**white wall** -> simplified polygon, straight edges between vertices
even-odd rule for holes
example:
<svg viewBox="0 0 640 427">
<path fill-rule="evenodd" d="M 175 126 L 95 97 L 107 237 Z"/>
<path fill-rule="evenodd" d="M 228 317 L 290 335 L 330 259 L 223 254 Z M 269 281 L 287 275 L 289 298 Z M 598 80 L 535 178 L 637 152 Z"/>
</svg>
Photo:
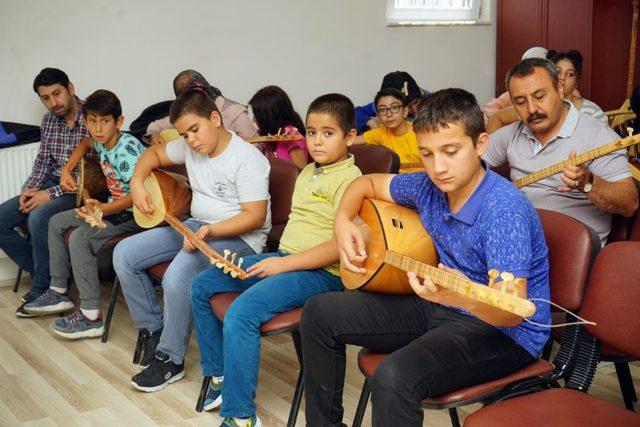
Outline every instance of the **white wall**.
<svg viewBox="0 0 640 427">
<path fill-rule="evenodd" d="M 49 1 L 27 0 L 16 1 L 2 0 L 0 6 L 2 21 L 0 28 L 0 120 L 39 123 L 44 110 L 31 89 L 33 78 L 45 66 L 59 67 L 67 72 L 82 98 L 98 88 L 112 89 L 121 99 L 126 120 L 125 127 L 150 103 L 172 98 L 171 82 L 176 73 L 189 67 L 200 71 L 229 98 L 245 103 L 257 89 L 268 84 L 278 84 L 289 93 L 298 111 L 303 115 L 311 100 L 321 94 L 334 91 L 345 93 L 357 104 L 368 102 L 374 95 L 384 74 L 397 69 L 409 71 L 424 88 L 431 90 L 455 86 L 467 88 L 483 103 L 492 97 L 495 68 L 495 25 L 422 27 L 386 27 L 384 18 L 385 0 L 187 0 L 183 1 L 119 0 L 104 1 L 70 0 Z M 495 24 L 495 1 L 491 0 L 491 22 Z"/>
</svg>

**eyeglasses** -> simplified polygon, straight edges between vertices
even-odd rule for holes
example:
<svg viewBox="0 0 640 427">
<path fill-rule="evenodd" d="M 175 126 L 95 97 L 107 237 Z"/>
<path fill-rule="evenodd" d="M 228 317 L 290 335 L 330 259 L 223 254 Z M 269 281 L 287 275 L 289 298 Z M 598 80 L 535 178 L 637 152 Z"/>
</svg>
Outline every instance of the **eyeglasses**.
<svg viewBox="0 0 640 427">
<path fill-rule="evenodd" d="M 394 104 L 389 107 L 380 107 L 377 109 L 377 113 L 381 116 L 385 116 L 389 113 L 394 114 L 396 114 L 404 107 L 400 104 Z"/>
</svg>

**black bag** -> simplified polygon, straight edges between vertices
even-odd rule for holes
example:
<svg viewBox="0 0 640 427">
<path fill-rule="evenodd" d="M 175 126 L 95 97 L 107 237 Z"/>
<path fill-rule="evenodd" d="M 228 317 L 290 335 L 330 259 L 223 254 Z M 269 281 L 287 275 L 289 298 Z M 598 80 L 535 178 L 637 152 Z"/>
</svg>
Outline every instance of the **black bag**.
<svg viewBox="0 0 640 427">
<path fill-rule="evenodd" d="M 146 129 L 151 122 L 161 119 L 169 115 L 169 111 L 172 101 L 163 101 L 152 105 L 144 109 L 140 115 L 130 125 L 129 133 L 136 137 L 138 140 L 142 140 L 142 136 L 146 134 Z"/>
<path fill-rule="evenodd" d="M 4 136 L 0 130 L 0 148 L 15 146 L 40 141 L 40 128 L 39 126 L 20 123 L 0 121 L 0 124 L 6 134 Z"/>
</svg>

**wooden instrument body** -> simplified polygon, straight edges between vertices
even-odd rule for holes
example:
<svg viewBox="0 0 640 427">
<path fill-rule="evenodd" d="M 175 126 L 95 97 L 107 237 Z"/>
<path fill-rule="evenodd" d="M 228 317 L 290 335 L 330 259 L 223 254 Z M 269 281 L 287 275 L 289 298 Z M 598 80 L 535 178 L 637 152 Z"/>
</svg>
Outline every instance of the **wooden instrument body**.
<svg viewBox="0 0 640 427">
<path fill-rule="evenodd" d="M 149 192 L 155 211 L 149 216 L 142 214 L 134 204 L 133 213 L 137 224 L 144 228 L 150 228 L 158 225 L 165 221 L 182 235 L 191 241 L 194 246 L 208 257 L 211 263 L 220 268 L 226 273 L 244 280 L 247 276 L 245 271 L 240 268 L 242 261 L 238 259 L 239 265 L 232 264 L 235 260 L 235 254 L 230 254 L 232 259 L 227 259 L 229 251 L 225 251 L 225 256 L 218 253 L 181 222 L 178 217 L 189 214 L 191 201 L 191 191 L 184 176 L 155 169 L 144 181 L 144 187 Z"/>
<path fill-rule="evenodd" d="M 417 213 L 412 210 L 393 203 L 377 200 L 365 199 L 359 213 L 360 218 L 368 228 L 365 232 L 367 258 L 363 266 L 368 272 L 364 274 L 354 273 L 341 267 L 340 273 L 345 288 L 352 290 L 359 289 L 371 292 L 378 292 L 396 294 L 412 294 L 413 292 L 408 282 L 406 272 L 384 262 L 387 250 L 401 252 L 405 255 L 429 265 L 437 265 L 438 257 L 432 239 L 424 228 Z"/>
<path fill-rule="evenodd" d="M 105 176 L 98 161 L 87 157 L 84 157 L 80 159 L 77 181 L 76 207 L 79 207 L 88 198 L 102 194 L 108 191 L 108 189 Z"/>
<path fill-rule="evenodd" d="M 366 242 L 367 258 L 363 266 L 367 270 L 365 274 L 353 273 L 342 267 L 340 273 L 345 289 L 395 294 L 412 294 L 413 291 L 408 282 L 406 271 L 415 271 L 418 276 L 423 278 L 428 275 L 441 290 L 433 295 L 432 301 L 466 309 L 482 320 L 493 325 L 509 327 L 519 325 L 524 317 L 529 317 L 535 314 L 536 308 L 532 302 L 501 290 L 473 282 L 466 278 L 452 274 L 437 268 L 438 257 L 432 239 L 424 228 L 418 214 L 413 210 L 388 202 L 365 199 L 359 213 L 360 218 L 366 226 L 365 238 Z"/>
<path fill-rule="evenodd" d="M 155 208 L 154 212 L 149 216 L 142 213 L 134 206 L 133 213 L 137 224 L 144 228 L 151 228 L 156 226 L 163 222 L 167 213 L 177 217 L 186 215 L 190 212 L 191 196 L 191 191 L 184 176 L 179 175 L 160 170 L 155 170 L 144 180 L 144 186 L 151 196 L 152 203 Z"/>
</svg>

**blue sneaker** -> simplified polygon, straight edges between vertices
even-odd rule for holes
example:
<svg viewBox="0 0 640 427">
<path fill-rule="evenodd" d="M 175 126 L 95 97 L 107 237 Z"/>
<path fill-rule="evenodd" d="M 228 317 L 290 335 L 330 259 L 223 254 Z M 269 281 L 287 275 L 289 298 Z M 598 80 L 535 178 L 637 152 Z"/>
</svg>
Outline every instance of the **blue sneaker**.
<svg viewBox="0 0 640 427">
<path fill-rule="evenodd" d="M 27 313 L 39 315 L 57 313 L 67 311 L 73 309 L 74 305 L 68 294 L 60 294 L 49 288 L 47 291 L 34 300 L 24 304 L 24 309 Z"/>
<path fill-rule="evenodd" d="M 73 339 L 102 337 L 104 330 L 102 317 L 99 317 L 94 321 L 93 321 L 84 316 L 80 310 L 78 310 L 73 312 L 65 317 L 57 319 L 52 322 L 51 327 L 55 333 L 66 338 Z"/>
<path fill-rule="evenodd" d="M 236 419 L 231 417 L 225 418 L 220 427 L 262 427 L 261 420 L 254 414 L 249 420 L 249 421 L 243 424 L 236 421 Z"/>
<path fill-rule="evenodd" d="M 211 380 L 207 394 L 204 401 L 203 409 L 206 411 L 210 411 L 217 408 L 221 406 L 222 400 L 222 388 L 223 382 L 215 384 Z"/>
</svg>

